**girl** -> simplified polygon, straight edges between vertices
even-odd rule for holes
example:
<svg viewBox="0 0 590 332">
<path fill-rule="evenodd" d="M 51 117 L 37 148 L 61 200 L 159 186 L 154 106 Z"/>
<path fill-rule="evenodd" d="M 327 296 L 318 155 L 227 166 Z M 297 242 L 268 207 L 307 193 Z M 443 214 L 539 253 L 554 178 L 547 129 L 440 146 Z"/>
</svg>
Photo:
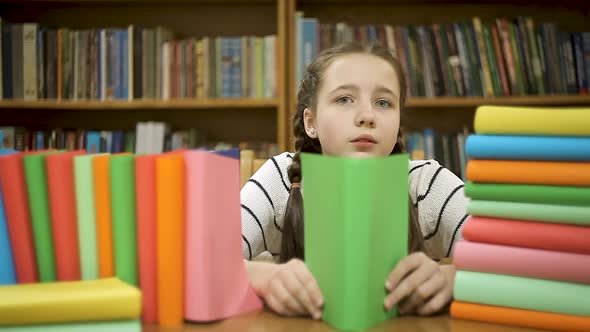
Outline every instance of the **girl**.
<svg viewBox="0 0 590 332">
<path fill-rule="evenodd" d="M 294 118 L 295 153 L 283 153 L 267 161 L 242 188 L 241 195 L 243 240 L 243 250 L 250 281 L 258 293 L 272 310 L 284 315 L 311 315 L 315 320 L 321 317 L 323 297 L 316 281 L 302 260 L 304 256 L 303 239 L 303 193 L 300 158 L 301 152 L 351 157 L 373 157 L 405 152 L 400 129 L 400 117 L 405 103 L 407 87 L 400 63 L 386 50 L 375 46 L 346 44 L 323 52 L 307 69 L 298 94 L 297 111 Z M 455 271 L 453 265 L 440 265 L 434 261 L 450 256 L 453 244 L 461 238 L 461 226 L 468 218 L 462 180 L 433 160 L 423 161 L 411 161 L 409 166 L 410 212 L 409 256 L 400 261 L 383 283 L 389 294 L 384 298 L 384 307 L 388 310 L 397 303 L 400 313 L 426 315 L 438 312 L 451 301 Z M 279 259 L 280 265 L 250 260 L 266 256 Z"/>
</svg>

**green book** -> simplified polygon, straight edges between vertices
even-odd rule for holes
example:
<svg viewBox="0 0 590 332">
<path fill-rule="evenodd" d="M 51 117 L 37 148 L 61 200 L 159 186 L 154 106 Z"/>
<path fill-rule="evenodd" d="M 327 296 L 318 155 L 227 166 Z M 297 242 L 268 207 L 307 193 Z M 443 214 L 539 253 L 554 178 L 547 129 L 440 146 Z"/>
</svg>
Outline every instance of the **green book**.
<svg viewBox="0 0 590 332">
<path fill-rule="evenodd" d="M 496 184 L 490 183 L 477 183 L 469 182 L 465 184 L 465 195 L 475 200 L 515 202 L 528 203 L 552 204 L 557 205 L 590 206 L 590 187 L 551 186 L 545 185 Z"/>
<path fill-rule="evenodd" d="M 97 155 L 84 155 L 74 157 L 74 173 L 78 234 L 79 244 L 81 275 L 82 280 L 91 280 L 98 279 L 99 275 L 98 270 L 98 262 L 97 241 L 95 211 L 93 174 L 93 167 L 92 160 Z"/>
<path fill-rule="evenodd" d="M 77 332 L 81 331 L 90 332 L 139 332 L 143 329 L 140 320 L 123 320 L 121 321 L 106 321 L 66 323 L 60 324 L 44 324 L 36 325 L 14 326 L 8 326 L 0 327 L 0 332 Z"/>
<path fill-rule="evenodd" d="M 47 184 L 46 161 L 46 156 L 60 151 L 53 151 L 44 153 L 24 156 L 23 161 L 25 176 L 30 208 L 32 228 L 33 232 L 35 246 L 35 250 L 39 272 L 40 282 L 49 282 L 56 281 L 56 272 L 55 259 L 48 191 Z"/>
<path fill-rule="evenodd" d="M 570 206 L 543 204 L 525 203 L 511 202 L 491 201 L 471 200 L 468 204 L 467 209 L 470 215 L 525 220 L 565 224 L 586 225 L 590 226 L 590 207 L 582 206 Z"/>
<path fill-rule="evenodd" d="M 135 190 L 134 155 L 129 154 L 127 155 L 114 155 L 109 159 L 110 165 L 111 204 L 112 222 L 113 244 L 115 275 L 123 281 L 138 287 L 137 247 L 136 228 Z"/>
<path fill-rule="evenodd" d="M 497 306 L 572 315 L 590 316 L 590 285 L 521 277 L 514 276 L 466 271 L 457 271 L 455 280 L 454 299 L 460 301 Z"/>
<path fill-rule="evenodd" d="M 397 314 L 397 308 L 387 311 L 383 308 L 386 294 L 385 280 L 399 260 L 407 255 L 409 206 L 408 197 L 408 154 L 376 158 L 343 158 L 311 154 L 302 154 L 302 172 L 304 189 L 305 249 L 305 261 L 318 282 L 324 297 L 323 319 L 337 329 L 348 330 L 367 329 Z"/>
</svg>

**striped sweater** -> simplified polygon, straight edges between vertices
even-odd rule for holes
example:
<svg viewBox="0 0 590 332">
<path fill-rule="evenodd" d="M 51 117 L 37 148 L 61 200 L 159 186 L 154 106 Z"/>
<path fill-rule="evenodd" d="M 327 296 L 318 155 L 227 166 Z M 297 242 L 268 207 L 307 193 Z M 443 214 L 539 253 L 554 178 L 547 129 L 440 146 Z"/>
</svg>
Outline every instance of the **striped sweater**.
<svg viewBox="0 0 590 332">
<path fill-rule="evenodd" d="M 461 228 L 468 217 L 466 208 L 468 201 L 464 194 L 463 182 L 451 172 L 443 167 L 436 160 L 409 161 L 409 181 L 410 199 L 417 209 L 420 226 L 425 240 L 426 254 L 435 259 L 451 256 L 453 244 L 461 238 Z M 291 163 L 293 154 L 286 152 L 272 158 L 265 162 L 243 187 L 241 191 L 241 206 L 243 249 L 243 258 L 252 259 L 262 254 L 277 256 L 281 246 L 281 233 L 286 204 L 289 195 L 290 185 L 287 170 Z"/>
</svg>

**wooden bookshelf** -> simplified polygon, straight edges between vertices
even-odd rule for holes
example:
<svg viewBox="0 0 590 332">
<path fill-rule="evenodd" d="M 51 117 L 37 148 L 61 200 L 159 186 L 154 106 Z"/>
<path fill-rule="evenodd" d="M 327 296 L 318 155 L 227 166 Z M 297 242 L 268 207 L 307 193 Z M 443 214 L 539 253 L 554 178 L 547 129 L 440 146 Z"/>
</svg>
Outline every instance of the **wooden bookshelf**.
<svg viewBox="0 0 590 332">
<path fill-rule="evenodd" d="M 280 150 L 286 149 L 286 124 L 287 102 L 284 95 L 286 78 L 285 59 L 287 11 L 283 0 L 61 0 L 18 0 L 0 0 L 0 16 L 3 20 L 14 23 L 35 22 L 42 26 L 55 28 L 86 29 L 105 27 L 126 27 L 131 24 L 141 27 L 163 26 L 173 31 L 176 39 L 209 37 L 258 36 L 276 35 L 276 95 L 270 99 L 198 99 L 90 101 L 64 101 L 42 100 L 36 101 L 8 100 L 0 101 L 0 109 L 3 113 L 0 122 L 4 125 L 26 126 L 36 128 L 50 128 L 55 125 L 84 128 L 90 126 L 95 129 L 124 128 L 131 129 L 134 122 L 152 120 L 166 122 L 179 129 L 186 129 L 197 126 L 212 133 L 211 139 L 236 143 L 241 141 L 258 139 L 277 143 Z"/>
<path fill-rule="evenodd" d="M 590 105 L 590 95 L 564 95 L 562 96 L 526 96 L 496 97 L 492 98 L 482 97 L 445 97 L 429 98 L 409 97 L 405 107 L 414 109 L 433 108 L 474 108 L 481 105 L 503 105 L 526 106 L 579 106 Z"/>
<path fill-rule="evenodd" d="M 96 100 L 84 101 L 69 101 L 39 100 L 35 101 L 13 100 L 4 100 L 0 101 L 0 109 L 25 109 L 76 110 L 124 110 L 161 109 L 165 110 L 170 109 L 203 110 L 214 109 L 244 109 L 245 113 L 249 109 L 272 108 L 277 108 L 280 104 L 278 99 L 178 99 L 174 100 L 144 100 L 122 101 L 100 101 Z"/>
<path fill-rule="evenodd" d="M 502 17 L 513 18 L 520 16 L 530 16 L 537 22 L 556 22 L 565 31 L 590 31 L 590 2 L 582 0 L 567 0 L 558 2 L 547 0 L 525 0 L 521 1 L 489 0 L 474 2 L 459 0 L 368 0 L 364 1 L 344 0 L 288 0 L 288 44 L 287 69 L 289 77 L 286 95 L 289 99 L 290 110 L 289 119 L 292 115 L 297 101 L 295 75 L 296 60 L 295 11 L 302 11 L 305 17 L 319 18 L 320 23 L 334 23 L 343 22 L 353 25 L 376 24 L 389 24 L 396 26 L 440 24 L 472 19 L 475 15 L 483 20 L 490 20 Z M 539 96 L 529 95 L 505 97 L 409 97 L 406 106 L 406 110 L 402 116 L 404 128 L 412 130 L 419 130 L 429 127 L 442 131 L 458 131 L 465 127 L 473 127 L 474 110 L 481 105 L 501 105 L 555 107 L 560 106 L 590 106 L 590 95 L 547 95 Z M 289 136 L 289 148 L 294 149 L 293 137 Z"/>
</svg>

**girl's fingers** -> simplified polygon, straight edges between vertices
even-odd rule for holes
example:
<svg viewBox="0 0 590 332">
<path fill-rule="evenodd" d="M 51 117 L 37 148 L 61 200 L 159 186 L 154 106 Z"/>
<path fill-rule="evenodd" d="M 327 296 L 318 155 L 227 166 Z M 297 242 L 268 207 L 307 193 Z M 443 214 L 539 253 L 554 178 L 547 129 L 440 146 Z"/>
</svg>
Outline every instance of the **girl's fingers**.
<svg viewBox="0 0 590 332">
<path fill-rule="evenodd" d="M 285 287 L 289 292 L 292 298 L 293 298 L 300 304 L 301 308 L 315 318 L 319 313 L 318 309 L 313 303 L 309 291 L 306 287 L 304 283 L 300 278 L 299 275 L 303 275 L 305 277 L 306 271 L 309 273 L 305 265 L 302 261 L 300 266 L 293 266 L 293 271 L 289 273 L 285 273 L 283 276 L 283 283 Z"/>
<path fill-rule="evenodd" d="M 410 274 L 403 279 L 399 284 L 394 284 L 392 292 L 385 298 L 384 304 L 386 309 L 389 310 L 396 304 L 408 296 L 427 280 L 431 278 L 438 270 L 438 264 L 435 262 L 427 258 L 425 261 L 421 259 L 417 262 L 412 261 L 408 262 L 406 266 L 402 266 L 401 270 L 405 270 L 409 269 Z M 392 273 L 396 272 L 397 266 Z"/>
<path fill-rule="evenodd" d="M 276 299 L 276 297 L 271 293 L 269 293 L 265 298 L 265 300 L 267 304 L 273 311 L 277 313 L 285 316 L 289 316 L 291 314 L 290 313 L 282 303 Z"/>
<path fill-rule="evenodd" d="M 444 287 L 444 288 L 428 301 L 420 306 L 416 311 L 420 315 L 430 315 L 440 311 L 444 307 L 448 304 L 451 298 L 451 294 L 449 292 L 448 287 Z"/>
<path fill-rule="evenodd" d="M 297 285 L 296 289 L 290 289 L 291 293 L 296 295 L 299 300 L 315 320 L 321 318 L 321 307 L 323 303 L 322 295 L 316 280 L 305 264 L 304 262 L 298 261 L 298 265 L 294 269 L 294 277 L 297 281 Z"/>
<path fill-rule="evenodd" d="M 444 288 L 446 281 L 444 277 L 441 273 L 435 273 L 432 277 L 415 289 L 405 300 L 400 303 L 399 308 L 400 313 L 405 314 L 412 313 L 415 309 L 420 307 L 430 299 L 436 295 L 440 290 Z"/>
<path fill-rule="evenodd" d="M 285 284 L 287 280 L 283 276 L 288 274 L 287 272 L 281 276 L 277 276 L 277 279 L 273 280 L 270 287 L 270 293 L 289 313 L 289 315 L 302 315 L 306 313 L 305 308 L 300 304 L 295 295 L 290 292 Z"/>
</svg>

